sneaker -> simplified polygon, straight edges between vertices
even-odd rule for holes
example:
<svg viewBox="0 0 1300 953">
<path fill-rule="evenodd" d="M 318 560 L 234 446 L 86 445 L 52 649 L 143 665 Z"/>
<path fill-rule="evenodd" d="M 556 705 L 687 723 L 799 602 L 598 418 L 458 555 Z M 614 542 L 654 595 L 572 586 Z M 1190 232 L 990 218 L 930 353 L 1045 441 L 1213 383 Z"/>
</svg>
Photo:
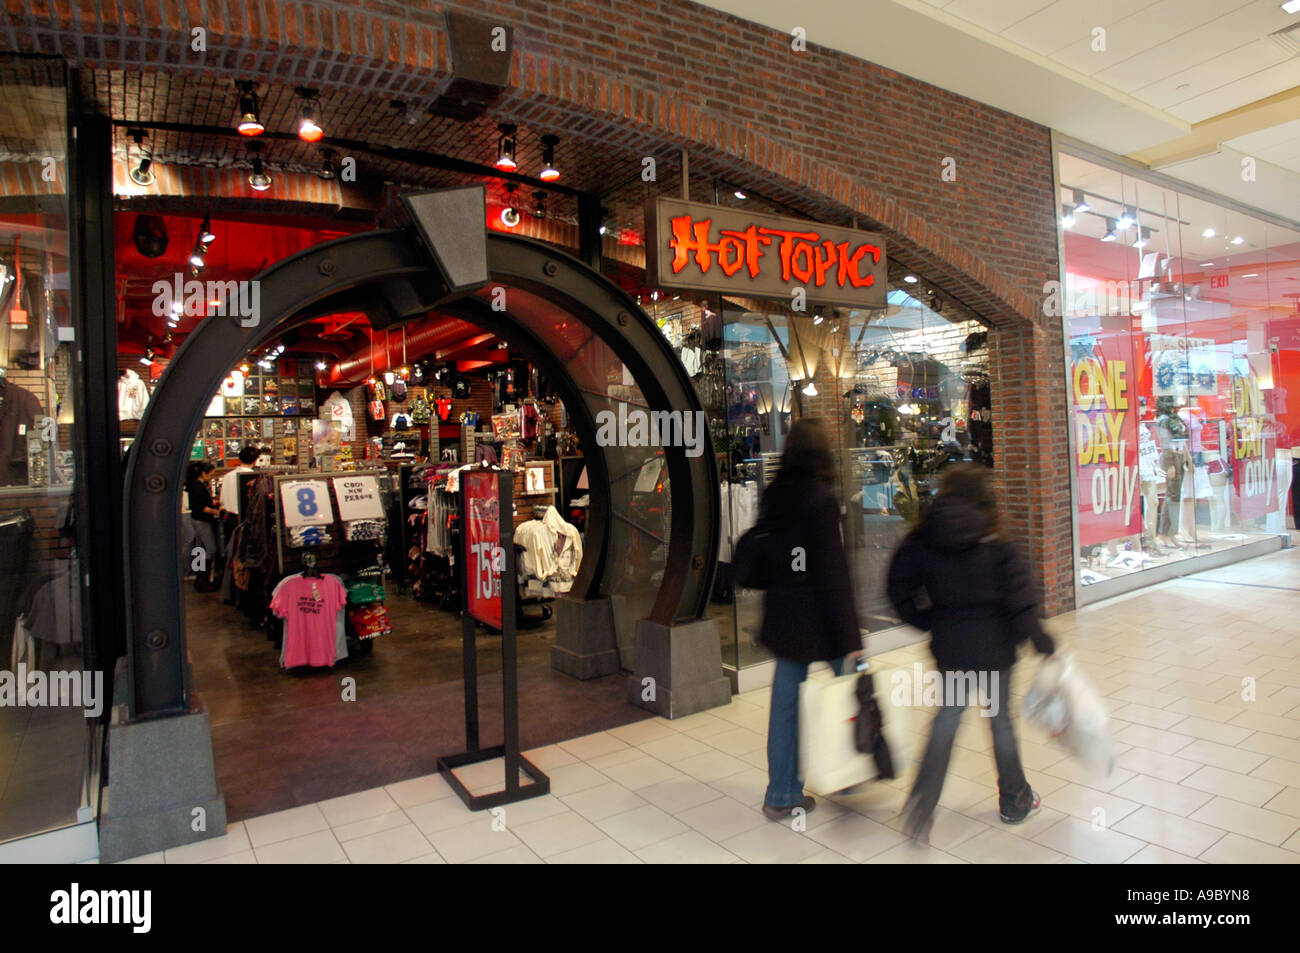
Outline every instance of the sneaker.
<svg viewBox="0 0 1300 953">
<path fill-rule="evenodd" d="M 1031 790 L 1031 804 L 1023 814 L 1017 815 L 1008 814 L 1005 810 L 1000 811 L 1000 817 L 1002 821 L 1007 824 L 1019 824 L 1023 822 L 1029 817 L 1036 813 L 1041 807 L 1041 796 Z"/>
<path fill-rule="evenodd" d="M 812 796 L 805 796 L 799 804 L 786 806 L 779 806 L 764 804 L 762 809 L 765 816 L 770 820 L 780 820 L 790 816 L 796 808 L 802 808 L 806 815 L 814 810 L 816 802 Z"/>
</svg>

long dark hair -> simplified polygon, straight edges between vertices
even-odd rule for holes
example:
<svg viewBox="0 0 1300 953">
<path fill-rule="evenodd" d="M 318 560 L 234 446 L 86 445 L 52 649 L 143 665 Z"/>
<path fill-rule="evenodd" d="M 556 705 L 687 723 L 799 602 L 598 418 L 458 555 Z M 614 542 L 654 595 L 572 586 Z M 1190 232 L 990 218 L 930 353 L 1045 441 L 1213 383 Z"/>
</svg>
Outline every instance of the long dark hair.
<svg viewBox="0 0 1300 953">
<path fill-rule="evenodd" d="M 835 459 L 828 430 L 822 418 L 800 418 L 793 423 L 781 458 L 778 480 L 784 483 L 806 481 L 818 481 L 833 484 L 835 480 Z"/>
<path fill-rule="evenodd" d="M 198 460 L 190 463 L 187 469 L 186 478 L 186 486 L 202 479 L 207 474 L 213 471 L 215 468 L 213 464 L 206 460 Z"/>
<path fill-rule="evenodd" d="M 939 489 L 934 506 L 944 500 L 959 500 L 977 509 L 987 520 L 987 534 L 999 540 L 1004 538 L 996 491 L 992 471 L 986 466 L 975 463 L 952 464 L 942 470 L 939 477 Z M 918 522 L 913 532 L 921 532 L 927 522 L 928 509 Z"/>
</svg>

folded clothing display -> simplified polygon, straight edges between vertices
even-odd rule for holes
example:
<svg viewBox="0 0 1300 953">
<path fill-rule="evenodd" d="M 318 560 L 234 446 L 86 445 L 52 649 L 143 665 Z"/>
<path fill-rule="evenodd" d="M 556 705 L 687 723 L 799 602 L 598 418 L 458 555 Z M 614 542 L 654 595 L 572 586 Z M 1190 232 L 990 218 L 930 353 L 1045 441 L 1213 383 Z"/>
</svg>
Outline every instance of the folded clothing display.
<svg viewBox="0 0 1300 953">
<path fill-rule="evenodd" d="M 372 540 L 383 541 L 386 535 L 386 522 L 382 520 L 368 519 L 359 519 L 345 523 L 345 538 L 349 541 L 357 541 Z"/>
<path fill-rule="evenodd" d="M 385 607 L 382 603 L 372 603 L 365 606 L 349 609 L 347 615 L 358 639 L 364 640 L 383 635 L 391 634 L 392 630 L 388 615 Z"/>
<path fill-rule="evenodd" d="M 354 580 L 347 583 L 347 600 L 350 605 L 362 605 L 383 602 L 385 598 L 385 591 L 382 585 L 371 582 Z"/>
<path fill-rule="evenodd" d="M 288 529 L 289 547 L 297 548 L 317 547 L 327 545 L 334 541 L 326 526 L 307 526 Z"/>
</svg>

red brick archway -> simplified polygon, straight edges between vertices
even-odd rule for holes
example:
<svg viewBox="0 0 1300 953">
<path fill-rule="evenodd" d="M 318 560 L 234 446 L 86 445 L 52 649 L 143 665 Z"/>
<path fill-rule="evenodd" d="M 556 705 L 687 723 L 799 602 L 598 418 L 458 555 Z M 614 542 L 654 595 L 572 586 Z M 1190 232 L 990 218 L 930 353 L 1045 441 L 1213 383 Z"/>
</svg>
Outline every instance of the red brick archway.
<svg viewBox="0 0 1300 953">
<path fill-rule="evenodd" d="M 129 71 L 189 71 L 327 88 L 340 87 L 415 100 L 433 98 L 449 77 L 450 59 L 442 15 L 445 9 L 497 20 L 514 28 L 510 87 L 492 114 L 654 156 L 689 149 L 692 164 L 739 174 L 774 198 L 835 221 L 853 215 L 888 235 L 891 254 L 973 309 L 997 332 L 992 337 L 998 469 L 1013 532 L 1029 542 L 1051 612 L 1072 605 L 1072 564 L 1063 351 L 1060 322 L 1042 316 L 1043 284 L 1058 277 L 1050 137 L 1041 126 L 817 45 L 795 54 L 787 35 L 679 0 L 530 0 L 383 5 L 361 0 L 329 0 L 312 4 L 274 0 L 141 0 L 131 3 L 11 2 L 0 37 L 3 50 L 63 55 L 74 65 Z M 194 29 L 203 29 L 204 52 L 191 48 Z M 948 159 L 955 163 L 955 181 L 940 175 Z"/>
</svg>

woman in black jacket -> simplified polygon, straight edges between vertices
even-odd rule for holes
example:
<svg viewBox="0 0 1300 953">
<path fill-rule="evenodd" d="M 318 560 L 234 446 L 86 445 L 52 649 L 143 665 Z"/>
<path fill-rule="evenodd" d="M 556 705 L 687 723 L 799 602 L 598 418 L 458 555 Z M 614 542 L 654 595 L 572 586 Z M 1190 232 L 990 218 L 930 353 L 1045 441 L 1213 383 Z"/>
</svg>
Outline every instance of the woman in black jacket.
<svg viewBox="0 0 1300 953">
<path fill-rule="evenodd" d="M 758 528 L 768 536 L 761 549 L 768 563 L 760 568 L 765 577 L 764 614 L 759 639 L 778 659 L 772 687 L 768 739 L 769 785 L 765 795 L 764 814 L 774 820 L 788 816 L 798 807 L 811 812 L 816 802 L 803 794 L 803 781 L 798 775 L 798 686 L 805 680 L 810 662 L 827 661 L 838 674 L 842 661 L 861 652 L 862 642 L 852 595 L 848 563 L 841 536 L 840 507 L 834 493 L 835 465 L 828 434 L 821 420 L 806 418 L 794 422 L 782 456 L 779 474 L 762 495 Z"/>
<path fill-rule="evenodd" d="M 215 467 L 205 459 L 189 464 L 185 486 L 197 541 L 205 552 L 202 566 L 195 565 L 195 589 L 200 592 L 213 591 L 218 587 L 211 577 L 219 551 L 217 525 L 225 511 L 214 499 L 208 481 Z"/>
<path fill-rule="evenodd" d="M 1027 638 L 1045 656 L 1055 652 L 1054 643 L 1038 622 L 1036 593 L 1026 561 L 1016 547 L 1002 538 L 990 470 L 976 464 L 962 464 L 943 470 L 938 496 L 894 555 L 888 577 L 888 595 L 904 622 L 931 633 L 931 650 L 944 680 L 942 706 L 936 715 L 915 785 L 904 809 L 908 834 L 918 838 L 927 831 L 944 782 L 956 730 L 976 685 L 989 711 L 997 770 L 1001 819 L 1008 824 L 1020 823 L 1041 806 L 1041 798 L 1031 789 L 1022 769 L 1010 715 L 1010 676 L 1018 645 Z"/>
</svg>

